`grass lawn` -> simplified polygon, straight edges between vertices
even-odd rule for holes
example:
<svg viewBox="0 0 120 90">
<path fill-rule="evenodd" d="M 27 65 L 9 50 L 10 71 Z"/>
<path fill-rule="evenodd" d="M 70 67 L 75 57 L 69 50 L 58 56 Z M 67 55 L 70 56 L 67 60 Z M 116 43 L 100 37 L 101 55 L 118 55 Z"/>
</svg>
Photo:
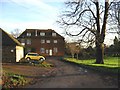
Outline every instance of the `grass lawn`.
<svg viewBox="0 0 120 90">
<path fill-rule="evenodd" d="M 120 69 L 119 65 L 120 66 L 119 62 L 120 62 L 119 58 L 117 57 L 107 57 L 105 58 L 104 59 L 104 64 L 93 64 L 95 63 L 95 59 L 85 60 L 79 60 L 72 58 L 65 58 L 65 60 L 71 62 L 86 66 L 89 66 L 90 68 L 94 68 L 98 70 L 106 71 L 106 70 L 111 72 L 118 73 L 119 68 Z"/>
</svg>

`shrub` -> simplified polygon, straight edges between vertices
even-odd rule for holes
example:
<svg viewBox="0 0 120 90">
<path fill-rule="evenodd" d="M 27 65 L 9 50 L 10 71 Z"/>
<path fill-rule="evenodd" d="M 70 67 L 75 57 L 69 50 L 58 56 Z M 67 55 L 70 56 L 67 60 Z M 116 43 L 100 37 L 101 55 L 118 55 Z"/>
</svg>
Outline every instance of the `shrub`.
<svg viewBox="0 0 120 90">
<path fill-rule="evenodd" d="M 26 83 L 27 83 L 27 82 L 23 76 L 18 75 L 11 73 L 4 73 L 3 76 L 2 80 L 3 78 L 3 88 L 12 88 L 22 86 Z"/>
</svg>

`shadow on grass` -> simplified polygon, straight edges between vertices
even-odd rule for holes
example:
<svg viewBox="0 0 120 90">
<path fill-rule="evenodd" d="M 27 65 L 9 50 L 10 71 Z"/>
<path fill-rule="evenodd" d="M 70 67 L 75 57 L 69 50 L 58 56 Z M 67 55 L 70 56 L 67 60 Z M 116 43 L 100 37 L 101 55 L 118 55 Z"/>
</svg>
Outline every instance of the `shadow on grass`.
<svg viewBox="0 0 120 90">
<path fill-rule="evenodd" d="M 101 73 L 112 74 L 118 74 L 116 75 L 120 74 L 120 67 L 110 67 L 100 66 L 88 65 L 80 63 L 72 62 L 73 61 L 68 61 L 64 59 L 61 61 L 66 62 L 71 64 L 78 65 L 79 66 L 87 69 L 96 71 Z M 93 64 L 94 64 L 94 63 L 93 62 Z"/>
</svg>

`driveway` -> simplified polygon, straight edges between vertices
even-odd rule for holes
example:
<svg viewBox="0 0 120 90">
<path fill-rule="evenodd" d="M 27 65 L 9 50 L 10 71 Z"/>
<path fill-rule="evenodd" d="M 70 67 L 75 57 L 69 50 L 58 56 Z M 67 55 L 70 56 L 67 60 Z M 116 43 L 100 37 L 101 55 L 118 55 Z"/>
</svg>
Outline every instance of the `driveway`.
<svg viewBox="0 0 120 90">
<path fill-rule="evenodd" d="M 112 75 L 104 74 L 88 70 L 83 68 L 79 66 L 64 62 L 60 60 L 51 58 L 52 59 L 48 59 L 48 62 L 53 63 L 55 65 L 54 70 L 53 68 L 51 72 L 54 74 L 51 74 L 51 76 L 42 75 L 42 77 L 39 77 L 35 79 L 35 83 L 30 84 L 22 88 L 118 88 L 118 76 L 116 75 Z"/>
</svg>

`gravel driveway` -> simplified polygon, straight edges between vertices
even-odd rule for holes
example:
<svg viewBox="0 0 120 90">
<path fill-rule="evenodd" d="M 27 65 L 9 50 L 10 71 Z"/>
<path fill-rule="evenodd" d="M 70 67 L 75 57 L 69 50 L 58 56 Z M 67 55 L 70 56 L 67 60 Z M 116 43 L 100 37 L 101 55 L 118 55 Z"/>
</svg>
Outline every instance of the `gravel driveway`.
<svg viewBox="0 0 120 90">
<path fill-rule="evenodd" d="M 52 59 L 52 58 L 48 60 L 48 62 L 53 63 L 55 66 L 53 70 L 52 68 L 52 73 L 54 73 L 50 76 L 43 75 L 42 77 L 37 78 L 35 83 L 27 85 L 28 86 L 26 86 L 22 88 L 118 88 L 118 79 L 117 75 L 111 75 L 103 74 L 96 72 L 92 71 L 79 67 L 79 66 L 68 63 L 62 61 L 57 59 Z"/>
</svg>

